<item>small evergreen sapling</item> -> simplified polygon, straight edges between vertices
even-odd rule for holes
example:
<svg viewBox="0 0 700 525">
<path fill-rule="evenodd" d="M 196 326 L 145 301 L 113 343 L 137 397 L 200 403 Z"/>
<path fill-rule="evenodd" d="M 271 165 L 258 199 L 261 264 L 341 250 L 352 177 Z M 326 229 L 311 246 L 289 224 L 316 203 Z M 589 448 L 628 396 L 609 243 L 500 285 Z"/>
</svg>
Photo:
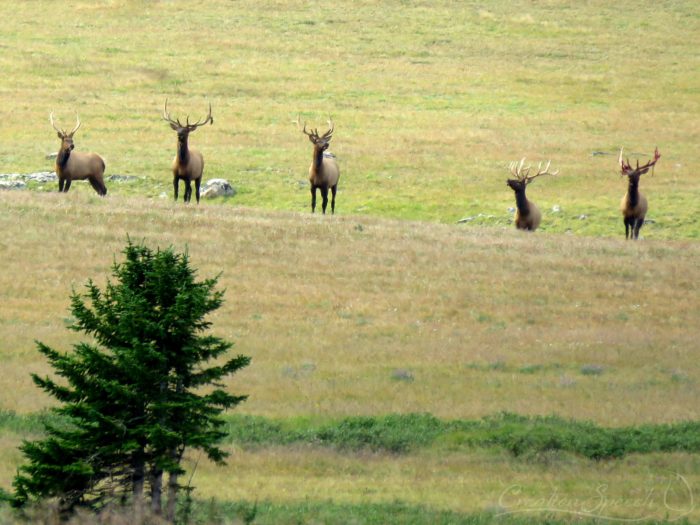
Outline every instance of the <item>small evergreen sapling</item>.
<svg viewBox="0 0 700 525">
<path fill-rule="evenodd" d="M 64 512 L 70 512 L 77 504 L 96 508 L 112 502 L 123 502 L 131 498 L 138 508 L 149 498 L 152 511 L 172 521 L 174 517 L 183 455 L 187 449 L 200 449 L 214 462 L 223 463 L 227 454 L 217 445 L 225 435 L 221 413 L 246 399 L 226 392 L 220 380 L 248 365 L 250 358 L 242 355 L 221 361 L 233 344 L 206 333 L 211 324 L 205 317 L 221 306 L 224 292 L 215 290 L 218 278 L 198 281 L 187 254 L 179 254 L 170 249 L 155 251 L 129 241 L 124 251 L 125 262 L 113 264 L 112 275 L 103 292 L 90 280 L 84 295 L 72 292 L 71 311 L 76 320 L 71 329 L 91 335 L 95 342 L 76 344 L 73 353 L 60 353 L 41 343 L 37 346 L 63 381 L 33 375 L 34 382 L 61 404 L 54 411 L 64 416 L 62 425 L 46 425 L 46 438 L 32 442 L 24 442 L 21 448 L 28 462 L 20 468 L 14 482 L 16 503 L 20 505 L 32 499 L 55 498 Z M 168 475 L 167 503 L 164 514 L 162 506 L 164 473 Z"/>
</svg>

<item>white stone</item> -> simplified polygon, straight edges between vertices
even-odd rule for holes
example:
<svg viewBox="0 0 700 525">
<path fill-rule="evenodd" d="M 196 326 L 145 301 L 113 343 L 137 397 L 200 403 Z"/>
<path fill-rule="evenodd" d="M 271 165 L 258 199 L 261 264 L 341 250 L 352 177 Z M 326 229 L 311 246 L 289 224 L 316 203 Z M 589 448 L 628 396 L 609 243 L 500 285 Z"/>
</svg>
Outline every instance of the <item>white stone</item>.
<svg viewBox="0 0 700 525">
<path fill-rule="evenodd" d="M 203 198 L 211 198 L 223 196 L 226 197 L 235 196 L 236 191 L 226 179 L 211 179 L 203 185 L 200 191 L 200 196 Z"/>
</svg>

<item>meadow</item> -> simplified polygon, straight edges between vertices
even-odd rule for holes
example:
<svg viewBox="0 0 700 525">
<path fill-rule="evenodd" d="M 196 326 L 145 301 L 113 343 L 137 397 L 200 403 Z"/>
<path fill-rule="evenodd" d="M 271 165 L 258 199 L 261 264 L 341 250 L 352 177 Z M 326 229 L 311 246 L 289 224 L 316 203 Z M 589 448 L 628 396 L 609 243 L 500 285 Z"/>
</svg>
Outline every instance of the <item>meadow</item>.
<svg viewBox="0 0 700 525">
<path fill-rule="evenodd" d="M 98 198 L 86 184 L 75 183 L 67 195 L 57 195 L 54 184 L 30 184 L 30 191 L 0 192 L 0 359 L 0 413 L 29 422 L 50 404 L 32 384 L 29 372 L 50 373 L 35 348 L 35 339 L 65 351 L 82 336 L 70 331 L 69 294 L 91 278 L 103 285 L 127 238 L 188 251 L 202 278 L 220 274 L 227 301 L 212 319 L 213 330 L 254 361 L 226 385 L 250 397 L 236 413 L 290 433 L 343 425 L 347 418 L 427 413 L 450 426 L 508 413 L 529 417 L 553 415 L 572 425 L 587 421 L 609 431 L 699 421 L 700 249 L 695 162 L 700 156 L 700 11 L 694 2 L 444 2 L 173 2 L 105 1 L 66 5 L 34 0 L 16 4 L 0 31 L 0 121 L 0 174 L 50 170 L 58 141 L 47 117 L 53 109 L 61 126 L 72 127 L 77 110 L 83 124 L 75 139 L 78 151 L 97 151 L 106 159 L 107 173 L 135 176 L 130 182 L 108 182 L 108 198 Z M 199 463 L 192 483 L 214 522 L 238 516 L 259 500 L 259 522 L 383 523 L 393 516 L 406 523 L 487 523 L 505 511 L 504 523 L 537 523 L 554 494 L 564 501 L 549 519 L 566 520 L 589 516 L 664 520 L 700 518 L 687 496 L 700 488 L 699 446 L 689 437 L 677 448 L 632 447 L 622 455 L 591 459 L 578 448 L 558 447 L 529 428 L 512 433 L 528 442 L 526 453 L 516 454 L 511 441 L 482 441 L 459 429 L 421 443 L 418 429 L 403 450 L 312 439 L 231 439 L 228 468 Z M 205 154 L 205 178 L 227 178 L 237 190 L 236 196 L 189 206 L 172 202 L 170 164 L 177 138 L 160 116 L 167 96 L 171 115 L 203 117 L 211 100 L 215 124 L 196 130 L 189 142 Z M 330 114 L 336 126 L 332 147 L 342 169 L 335 217 L 310 214 L 307 173 L 312 148 L 293 122 L 298 117 L 321 129 Z M 641 177 L 651 207 L 640 243 L 625 242 L 618 204 L 626 188 L 615 165 L 620 147 L 643 163 L 658 145 L 662 157 L 654 173 Z M 513 194 L 505 185 L 508 162 L 525 156 L 535 162 L 550 159 L 559 176 L 540 178 L 527 193 L 545 211 L 540 231 L 528 236 L 512 229 Z M 20 458 L 16 445 L 38 431 L 0 419 L 0 488 L 8 489 Z M 506 418 L 497 427 L 508 434 L 513 424 Z M 546 440 L 541 447 L 528 441 L 532 435 Z M 232 430 L 250 422 L 232 418 Z"/>
</svg>

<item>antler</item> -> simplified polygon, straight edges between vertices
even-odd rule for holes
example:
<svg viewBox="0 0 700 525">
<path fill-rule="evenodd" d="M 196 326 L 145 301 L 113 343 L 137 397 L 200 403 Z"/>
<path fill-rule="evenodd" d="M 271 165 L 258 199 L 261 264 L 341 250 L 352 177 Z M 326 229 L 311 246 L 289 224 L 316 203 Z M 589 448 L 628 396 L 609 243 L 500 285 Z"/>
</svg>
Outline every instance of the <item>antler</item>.
<svg viewBox="0 0 700 525">
<path fill-rule="evenodd" d="M 50 116 L 50 122 L 53 128 L 60 134 L 64 136 L 66 135 L 65 131 L 61 129 L 60 129 L 55 125 L 54 118 L 54 113 L 55 112 L 51 111 Z"/>
<path fill-rule="evenodd" d="M 516 161 L 512 162 L 509 166 L 511 173 L 515 176 L 517 180 L 525 182 L 525 184 L 529 184 L 533 180 L 538 177 L 544 175 L 550 175 L 554 176 L 558 174 L 558 170 L 552 173 L 549 173 L 549 169 L 551 164 L 551 160 L 547 162 L 546 166 L 542 170 L 542 162 L 538 163 L 538 170 L 535 175 L 529 176 L 531 165 L 524 167 L 525 157 L 523 157 L 519 163 Z"/>
<path fill-rule="evenodd" d="M 213 125 L 213 118 L 211 114 L 212 110 L 211 109 L 211 102 L 209 102 L 209 109 L 208 114 L 205 118 L 204 120 L 191 124 L 189 124 L 189 115 L 187 118 L 187 126 L 190 130 L 191 131 L 195 130 L 197 127 L 204 125 L 209 122 Z"/>
<path fill-rule="evenodd" d="M 77 121 L 76 125 L 73 129 L 73 130 L 67 135 L 72 137 L 77 130 L 78 130 L 81 125 L 78 115 L 76 111 L 76 121 Z"/>
<path fill-rule="evenodd" d="M 175 120 L 173 120 L 170 116 L 168 111 L 167 110 L 167 99 L 166 97 L 162 118 L 170 124 L 173 129 L 177 128 L 181 128 L 183 127 L 181 123 L 180 124 L 179 119 Z"/>
<path fill-rule="evenodd" d="M 648 172 L 652 168 L 652 175 L 654 166 L 661 156 L 656 146 L 653 160 L 652 160 L 641 166 L 639 166 L 639 162 L 637 159 L 637 165 L 634 169 L 629 162 L 628 158 L 625 163 L 622 158 L 623 148 L 621 148 L 618 162 L 619 162 L 621 169 L 621 175 L 625 175 L 629 176 L 636 175 L 641 175 Z"/>
<path fill-rule="evenodd" d="M 319 137 L 323 140 L 329 141 L 332 137 L 332 135 L 334 131 L 334 125 L 330 116 L 330 114 L 327 122 L 329 126 L 328 132 L 327 130 L 322 137 Z"/>
<path fill-rule="evenodd" d="M 72 137 L 81 125 L 78 114 L 76 112 L 76 121 L 77 121 L 76 125 L 71 132 L 68 133 L 64 130 L 60 129 L 55 125 L 54 118 L 54 113 L 55 112 L 51 111 L 50 116 L 50 121 L 53 127 L 58 133 L 64 137 Z"/>
<path fill-rule="evenodd" d="M 303 130 L 300 119 L 300 114 L 298 114 L 296 121 L 296 122 L 298 129 L 308 136 L 309 136 L 311 140 L 315 142 L 319 137 L 317 131 L 313 130 L 309 133 L 306 129 L 306 122 L 304 122 L 303 126 Z"/>
<path fill-rule="evenodd" d="M 195 123 L 189 124 L 189 114 L 186 118 L 186 122 L 184 126 L 179 120 L 180 119 L 173 120 L 167 110 L 167 99 L 166 97 L 162 118 L 170 124 L 173 129 L 180 128 L 187 128 L 190 132 L 207 123 L 213 124 L 213 119 L 212 115 L 211 102 L 209 102 L 209 106 L 208 115 L 202 120 Z"/>
<path fill-rule="evenodd" d="M 521 180 L 521 181 L 526 179 L 529 172 L 531 166 L 524 167 L 525 157 L 523 157 L 519 164 L 517 161 L 511 162 L 509 166 L 511 173 L 515 176 L 517 180 Z"/>
<path fill-rule="evenodd" d="M 317 127 L 310 131 L 306 131 L 306 121 L 303 125 L 303 130 L 300 119 L 299 113 L 295 122 L 296 122 L 298 129 L 308 136 L 313 143 L 328 142 L 332 139 L 332 135 L 334 131 L 334 125 L 330 116 L 328 120 L 329 129 L 321 136 L 319 135 Z"/>
</svg>

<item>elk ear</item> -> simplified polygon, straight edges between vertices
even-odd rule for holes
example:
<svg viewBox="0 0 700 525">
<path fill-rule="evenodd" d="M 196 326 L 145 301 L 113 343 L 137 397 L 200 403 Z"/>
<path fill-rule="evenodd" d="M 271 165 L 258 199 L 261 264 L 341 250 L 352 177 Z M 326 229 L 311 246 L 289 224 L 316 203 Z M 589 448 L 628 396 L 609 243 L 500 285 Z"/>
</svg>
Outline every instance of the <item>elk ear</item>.
<svg viewBox="0 0 700 525">
<path fill-rule="evenodd" d="M 62 133 L 58 132 L 57 131 L 57 135 L 59 139 L 63 139 L 64 137 Z"/>
</svg>

